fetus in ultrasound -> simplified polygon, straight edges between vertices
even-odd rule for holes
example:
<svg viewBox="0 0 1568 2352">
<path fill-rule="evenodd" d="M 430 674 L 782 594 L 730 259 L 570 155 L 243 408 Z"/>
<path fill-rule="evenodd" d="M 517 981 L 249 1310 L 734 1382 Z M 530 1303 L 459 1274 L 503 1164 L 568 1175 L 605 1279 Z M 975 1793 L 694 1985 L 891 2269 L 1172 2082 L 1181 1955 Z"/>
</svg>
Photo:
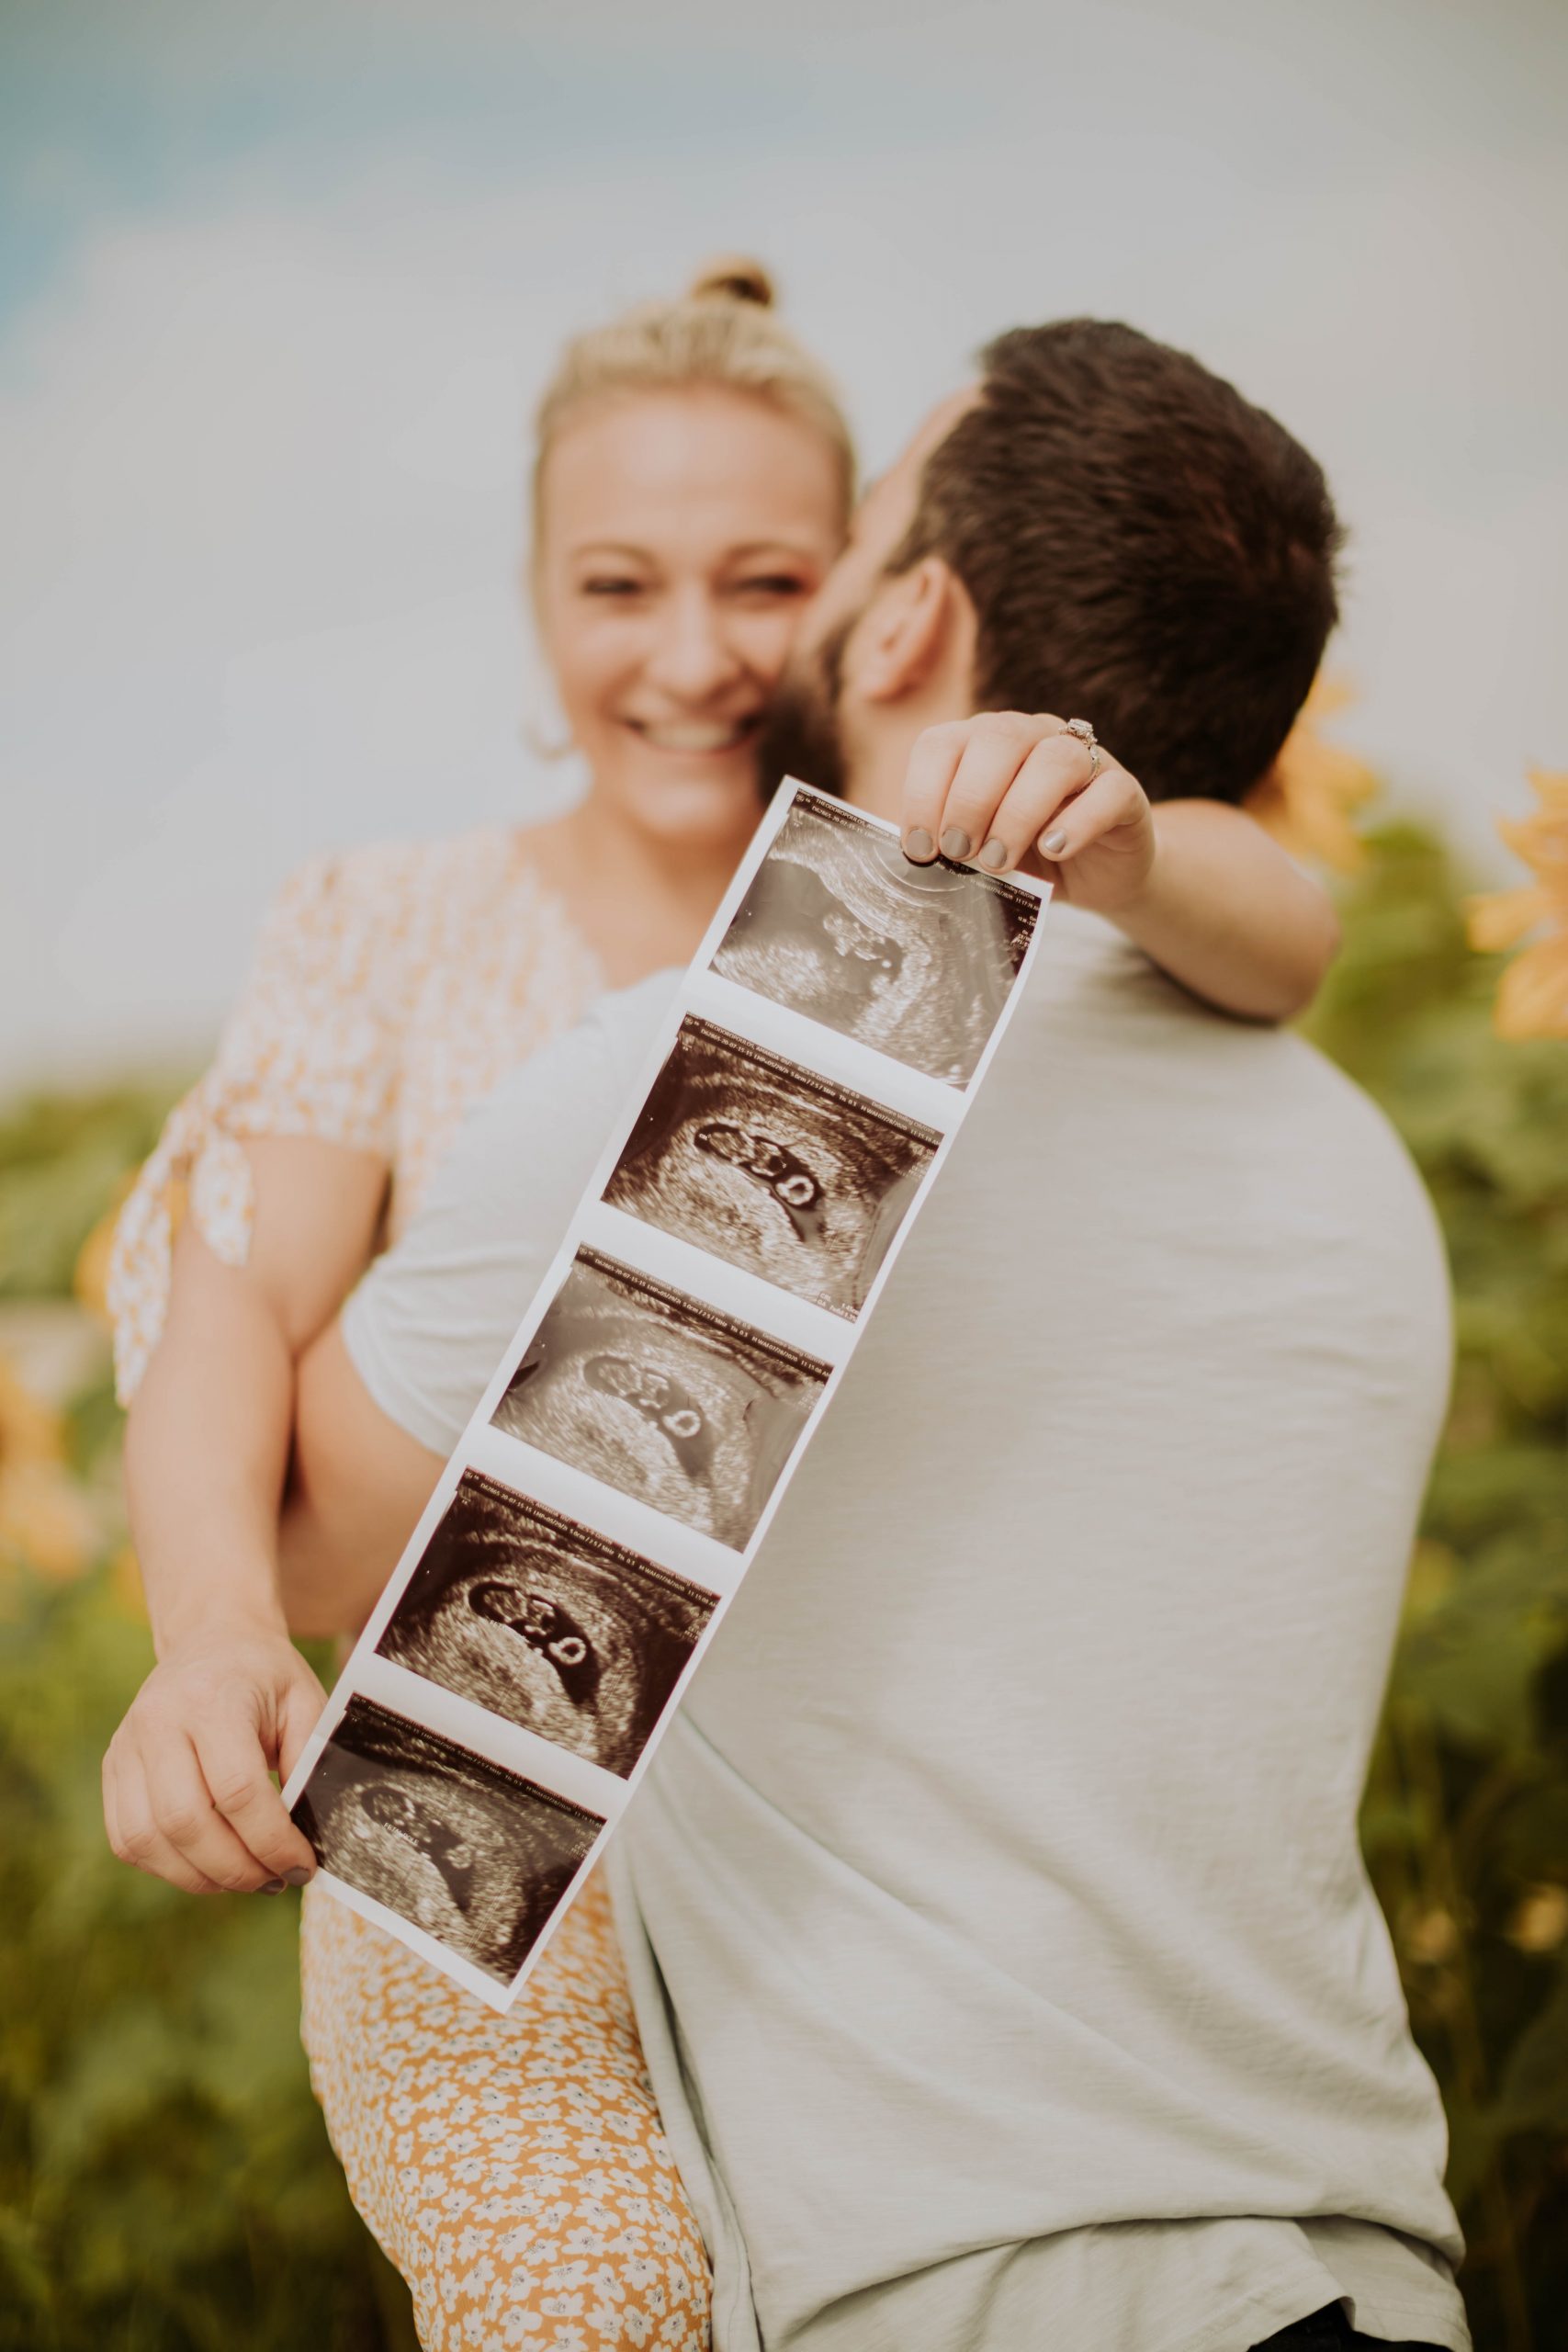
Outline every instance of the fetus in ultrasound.
<svg viewBox="0 0 1568 2352">
<path fill-rule="evenodd" d="M 962 1085 L 973 1075 L 1017 977 L 1038 910 L 1038 900 L 1017 886 L 942 860 L 918 866 L 905 858 L 898 842 L 839 803 L 804 797 L 793 805 L 713 959 L 715 972 L 934 1077 Z"/>
<path fill-rule="evenodd" d="M 604 1826 L 602 1818 L 363 1698 L 354 1697 L 323 1751 L 292 1812 L 324 1868 L 503 1983 L 516 1973 Z"/>
<path fill-rule="evenodd" d="M 760 1129 L 747 1129 L 724 1121 L 709 1120 L 694 1129 L 693 1145 L 699 1153 L 723 1161 L 740 1171 L 766 1192 L 783 1207 L 793 1227 L 802 1238 L 816 1239 L 820 1233 L 823 1188 L 809 1168 L 778 1139 Z"/>
<path fill-rule="evenodd" d="M 631 1771 L 716 1605 L 714 1596 L 477 1471 L 466 1471 L 378 1645 L 380 1655 L 622 1776 Z"/>
<path fill-rule="evenodd" d="M 687 1016 L 604 1195 L 611 1204 L 843 1317 L 857 1315 L 941 1139 L 935 1133 L 705 1021 Z"/>
<path fill-rule="evenodd" d="M 829 1366 L 589 1250 L 582 1250 L 524 1352 L 492 1419 L 496 1427 L 735 1548 L 743 1549 L 829 1377 Z"/>
</svg>

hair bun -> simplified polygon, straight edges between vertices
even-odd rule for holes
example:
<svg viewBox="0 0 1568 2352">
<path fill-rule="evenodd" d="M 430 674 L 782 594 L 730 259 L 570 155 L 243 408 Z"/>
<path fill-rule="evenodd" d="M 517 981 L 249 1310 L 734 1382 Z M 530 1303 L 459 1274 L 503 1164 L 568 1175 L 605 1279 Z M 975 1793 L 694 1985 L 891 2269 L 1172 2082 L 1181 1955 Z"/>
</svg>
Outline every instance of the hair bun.
<svg viewBox="0 0 1568 2352">
<path fill-rule="evenodd" d="M 759 261 L 746 255 L 730 254 L 718 256 L 703 266 L 688 287 L 686 299 L 694 301 L 723 300 L 772 310 L 776 295 L 772 276 Z"/>
</svg>

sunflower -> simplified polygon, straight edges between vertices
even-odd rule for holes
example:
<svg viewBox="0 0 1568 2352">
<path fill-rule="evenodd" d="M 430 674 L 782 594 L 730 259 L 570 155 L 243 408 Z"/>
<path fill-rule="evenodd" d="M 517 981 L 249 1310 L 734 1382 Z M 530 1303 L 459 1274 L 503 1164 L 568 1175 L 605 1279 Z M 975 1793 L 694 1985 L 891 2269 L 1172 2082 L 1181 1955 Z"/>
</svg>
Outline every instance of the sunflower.
<svg viewBox="0 0 1568 2352">
<path fill-rule="evenodd" d="M 80 1572 L 93 1556 L 98 1543 L 98 1527 L 89 1502 L 71 1476 L 66 1461 L 63 1423 L 59 1414 L 31 1393 L 5 1359 L 0 1356 L 0 1563 L 9 1565 L 23 1560 L 48 1575 L 65 1578 Z"/>
<path fill-rule="evenodd" d="M 1500 1035 L 1510 1039 L 1568 1035 L 1568 772 L 1529 771 L 1539 807 L 1524 820 L 1499 821 L 1498 832 L 1536 876 L 1532 884 L 1474 899 L 1468 909 L 1471 944 L 1484 953 L 1514 948 L 1539 929 L 1547 934 L 1527 946 L 1504 972 L 1496 1000 L 1494 1023 Z"/>
<path fill-rule="evenodd" d="M 1292 856 L 1345 872 L 1354 871 L 1365 855 L 1364 845 L 1351 820 L 1352 812 L 1380 791 L 1376 773 L 1357 755 L 1323 739 L 1319 727 L 1355 701 L 1355 692 L 1347 681 L 1319 674 L 1272 768 L 1247 797 L 1247 808 Z"/>
<path fill-rule="evenodd" d="M 81 1246 L 75 1263 L 73 1286 L 77 1302 L 99 1323 L 107 1326 L 110 1322 L 107 1298 L 108 1272 L 120 1210 L 137 1178 L 134 1169 L 124 1175 L 117 1184 L 109 1205 L 95 1225 Z"/>
</svg>

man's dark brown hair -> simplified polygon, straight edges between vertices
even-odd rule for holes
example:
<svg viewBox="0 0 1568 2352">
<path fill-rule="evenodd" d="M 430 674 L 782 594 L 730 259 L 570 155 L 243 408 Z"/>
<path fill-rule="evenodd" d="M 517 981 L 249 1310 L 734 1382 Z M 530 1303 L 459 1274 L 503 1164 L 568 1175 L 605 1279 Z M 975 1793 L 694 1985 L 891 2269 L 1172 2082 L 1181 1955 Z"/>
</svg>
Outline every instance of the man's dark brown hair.
<svg viewBox="0 0 1568 2352">
<path fill-rule="evenodd" d="M 926 461 L 916 520 L 891 568 L 897 572 L 934 552 L 957 571 L 977 609 L 977 706 L 1084 717 L 1153 798 L 1241 799 L 1271 765 L 1308 691 L 1337 615 L 1335 560 L 1341 537 L 1322 469 L 1277 422 L 1189 356 L 1119 323 L 1077 320 L 1006 333 L 984 350 L 983 395 Z"/>
</svg>

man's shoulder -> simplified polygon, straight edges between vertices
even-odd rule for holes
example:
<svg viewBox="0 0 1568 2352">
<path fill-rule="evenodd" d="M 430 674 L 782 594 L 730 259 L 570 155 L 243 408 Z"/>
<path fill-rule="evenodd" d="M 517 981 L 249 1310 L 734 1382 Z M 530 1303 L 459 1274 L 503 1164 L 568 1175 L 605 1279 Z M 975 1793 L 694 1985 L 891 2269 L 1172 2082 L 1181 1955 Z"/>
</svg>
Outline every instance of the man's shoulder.
<svg viewBox="0 0 1568 2352">
<path fill-rule="evenodd" d="M 1095 1126 L 1105 1151 L 1146 1156 L 1151 1177 L 1163 1169 L 1168 1191 L 1186 1170 L 1198 1182 L 1217 1163 L 1270 1187 L 1278 1211 L 1309 1203 L 1319 1216 L 1331 1206 L 1358 1224 L 1398 1215 L 1429 1221 L 1430 1206 L 1408 1150 L 1382 1107 L 1322 1051 L 1293 1029 L 1234 1017 L 1196 1000 L 1105 923 L 1069 909 L 1048 915 L 1040 967 L 1019 1013 L 1021 1053 L 1037 1085 L 1055 1071 L 1078 1123 Z"/>
</svg>

